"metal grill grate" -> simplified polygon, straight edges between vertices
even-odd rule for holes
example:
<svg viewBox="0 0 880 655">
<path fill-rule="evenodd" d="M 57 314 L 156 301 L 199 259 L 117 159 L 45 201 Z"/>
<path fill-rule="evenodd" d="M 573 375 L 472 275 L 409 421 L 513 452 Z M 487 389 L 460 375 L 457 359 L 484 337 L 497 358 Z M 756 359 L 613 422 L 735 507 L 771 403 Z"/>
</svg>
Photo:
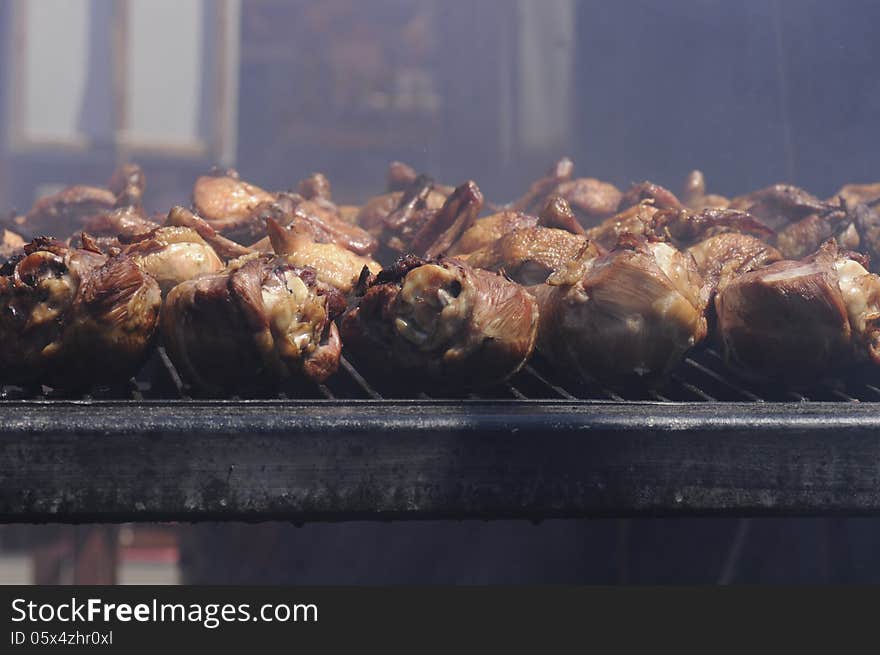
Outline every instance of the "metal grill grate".
<svg viewBox="0 0 880 655">
<path fill-rule="evenodd" d="M 631 385 L 624 390 L 606 388 L 594 381 L 573 380 L 563 375 L 538 354 L 506 383 L 477 393 L 432 391 L 396 381 L 393 376 L 373 374 L 359 366 L 355 360 L 343 356 L 339 372 L 324 384 L 299 384 L 282 389 L 273 396 L 255 396 L 261 398 L 343 401 L 350 400 L 502 400 L 506 401 L 555 400 L 594 402 L 674 402 L 697 403 L 726 402 L 880 402 L 880 371 L 865 368 L 852 370 L 846 376 L 826 380 L 798 390 L 787 388 L 776 382 L 755 382 L 728 368 L 717 348 L 702 347 L 693 351 L 660 387 Z M 204 397 L 186 385 L 163 349 L 159 348 L 142 369 L 124 387 L 97 389 L 84 396 L 73 397 L 88 400 L 185 400 Z M 44 387 L 27 389 L 13 386 L 0 387 L 0 400 L 69 400 L 72 396 Z M 228 400 L 241 400 L 237 395 Z"/>
</svg>

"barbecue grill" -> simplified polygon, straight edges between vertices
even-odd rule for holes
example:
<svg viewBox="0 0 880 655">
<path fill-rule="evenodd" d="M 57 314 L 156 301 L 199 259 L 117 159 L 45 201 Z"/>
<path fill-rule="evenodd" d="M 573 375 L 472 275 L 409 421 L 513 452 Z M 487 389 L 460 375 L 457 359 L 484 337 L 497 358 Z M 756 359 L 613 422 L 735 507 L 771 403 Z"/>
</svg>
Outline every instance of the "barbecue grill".
<svg viewBox="0 0 880 655">
<path fill-rule="evenodd" d="M 706 346 L 691 353 L 663 386 L 611 390 L 594 383 L 569 381 L 537 356 L 506 384 L 477 394 L 435 396 L 361 368 L 357 362 L 343 358 L 341 370 L 325 384 L 284 390 L 275 397 L 194 398 L 161 348 L 125 389 L 105 389 L 85 397 L 61 397 L 46 389 L 4 388 L 0 409 L 4 428 L 0 444 L 0 517 L 7 522 L 99 522 L 173 520 L 320 520 L 462 518 L 530 518 L 650 515 L 723 515 L 862 514 L 880 510 L 880 377 L 863 370 L 801 390 L 749 381 L 727 367 L 716 349 Z"/>
</svg>

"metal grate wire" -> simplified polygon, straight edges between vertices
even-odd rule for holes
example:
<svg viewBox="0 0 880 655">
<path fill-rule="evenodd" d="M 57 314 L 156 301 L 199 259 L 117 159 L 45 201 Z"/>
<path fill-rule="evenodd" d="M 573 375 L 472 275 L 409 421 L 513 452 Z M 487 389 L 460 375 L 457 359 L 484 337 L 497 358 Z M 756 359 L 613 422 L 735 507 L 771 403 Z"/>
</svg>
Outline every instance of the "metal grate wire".
<svg viewBox="0 0 880 655">
<path fill-rule="evenodd" d="M 747 403 L 824 401 L 849 403 L 880 402 L 880 371 L 857 369 L 842 377 L 827 380 L 799 389 L 786 388 L 777 382 L 751 380 L 728 367 L 719 352 L 711 347 L 702 347 L 690 353 L 664 383 L 654 388 L 633 384 L 624 389 L 606 387 L 593 380 L 575 380 L 561 374 L 538 353 L 508 382 L 477 392 L 422 388 L 389 375 L 372 372 L 362 367 L 350 356 L 342 356 L 339 371 L 324 384 L 307 385 L 299 383 L 281 389 L 271 396 L 248 396 L 287 399 L 311 399 L 340 402 L 351 400 L 406 400 L 417 401 L 440 400 L 498 400 L 509 401 L 554 400 L 596 402 L 682 402 L 689 403 L 742 402 Z M 9 386 L 0 388 L 0 400 L 98 399 L 103 400 L 187 400 L 203 397 L 185 383 L 161 346 L 135 377 L 122 387 L 91 390 L 87 395 L 69 396 L 46 387 L 28 388 Z"/>
</svg>

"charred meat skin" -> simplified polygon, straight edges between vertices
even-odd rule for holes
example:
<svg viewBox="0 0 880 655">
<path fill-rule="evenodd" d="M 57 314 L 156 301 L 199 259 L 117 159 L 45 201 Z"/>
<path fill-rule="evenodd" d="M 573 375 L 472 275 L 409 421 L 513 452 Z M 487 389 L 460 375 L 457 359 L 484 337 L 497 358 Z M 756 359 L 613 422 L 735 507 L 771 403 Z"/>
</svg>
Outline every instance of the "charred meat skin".
<svg viewBox="0 0 880 655">
<path fill-rule="evenodd" d="M 73 249 L 51 239 L 39 239 L 27 245 L 22 258 L 4 265 L 0 279 L 0 293 L 3 311 L 0 315 L 0 336 L 4 343 L 14 343 L 17 347 L 0 350 L 0 370 L 5 383 L 30 384 L 42 383 L 61 388 L 80 390 L 94 385 L 120 382 L 133 374 L 144 360 L 157 326 L 161 299 L 158 284 L 141 270 L 131 258 L 120 256 L 110 258 L 88 250 Z"/>
<path fill-rule="evenodd" d="M 344 307 L 344 299 L 333 289 L 318 282 L 310 269 L 299 269 L 271 256 L 250 256 L 238 261 L 225 271 L 185 282 L 175 287 L 168 295 L 162 317 L 162 334 L 168 354 L 186 380 L 202 391 L 209 393 L 245 392 L 268 389 L 289 378 L 322 382 L 337 370 L 342 345 L 333 319 Z"/>
<path fill-rule="evenodd" d="M 691 257 L 682 253 L 667 243 L 625 238 L 617 249 L 598 257 L 586 256 L 548 279 L 548 283 L 534 287 L 541 313 L 538 347 L 557 367 L 583 377 L 597 379 L 613 386 L 637 379 L 653 382 L 661 380 L 681 359 L 686 351 L 703 340 L 707 331 L 702 280 Z"/>
<path fill-rule="evenodd" d="M 399 260 L 395 266 L 377 275 L 357 303 L 344 314 L 340 322 L 340 329 L 344 343 L 368 364 L 384 370 L 391 363 L 405 378 L 444 388 L 481 388 L 500 382 L 515 373 L 530 356 L 534 346 L 538 322 L 537 302 L 525 289 L 498 274 L 474 268 L 452 259 L 428 261 L 412 257 Z"/>
<path fill-rule="evenodd" d="M 518 229 L 533 227 L 538 224 L 537 216 L 526 214 L 522 212 L 510 210 L 504 210 L 495 214 L 477 219 L 472 226 L 466 229 L 449 251 L 449 256 L 457 256 L 466 255 L 491 246 L 506 234 Z"/>
<path fill-rule="evenodd" d="M 727 359 L 731 364 L 755 375 L 796 381 L 807 380 L 860 361 L 880 363 L 880 277 L 868 272 L 856 256 L 840 249 L 834 241 L 828 241 L 816 253 L 798 261 L 781 261 L 759 270 L 737 277 L 718 294 L 715 301 L 720 334 Z"/>
</svg>

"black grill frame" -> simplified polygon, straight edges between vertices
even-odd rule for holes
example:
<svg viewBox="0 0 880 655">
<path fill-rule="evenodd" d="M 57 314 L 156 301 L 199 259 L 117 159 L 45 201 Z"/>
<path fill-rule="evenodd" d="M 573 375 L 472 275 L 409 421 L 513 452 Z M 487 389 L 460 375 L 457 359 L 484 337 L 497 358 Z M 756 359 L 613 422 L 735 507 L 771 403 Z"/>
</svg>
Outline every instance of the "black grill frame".
<svg viewBox="0 0 880 655">
<path fill-rule="evenodd" d="M 594 383 L 559 379 L 539 356 L 506 384 L 488 391 L 440 399 L 384 376 L 372 377 L 344 358 L 340 372 L 324 385 L 286 389 L 273 398 L 197 399 L 161 349 L 127 388 L 103 390 L 83 398 L 65 398 L 46 390 L 5 389 L 0 408 L 0 522 L 109 522 L 187 520 L 318 520 L 464 518 L 532 518 L 604 516 L 874 514 L 880 511 L 880 377 L 869 369 L 794 392 L 772 383 L 754 384 L 725 367 L 716 349 L 704 348 L 692 352 L 662 387 L 610 390 Z"/>
</svg>

